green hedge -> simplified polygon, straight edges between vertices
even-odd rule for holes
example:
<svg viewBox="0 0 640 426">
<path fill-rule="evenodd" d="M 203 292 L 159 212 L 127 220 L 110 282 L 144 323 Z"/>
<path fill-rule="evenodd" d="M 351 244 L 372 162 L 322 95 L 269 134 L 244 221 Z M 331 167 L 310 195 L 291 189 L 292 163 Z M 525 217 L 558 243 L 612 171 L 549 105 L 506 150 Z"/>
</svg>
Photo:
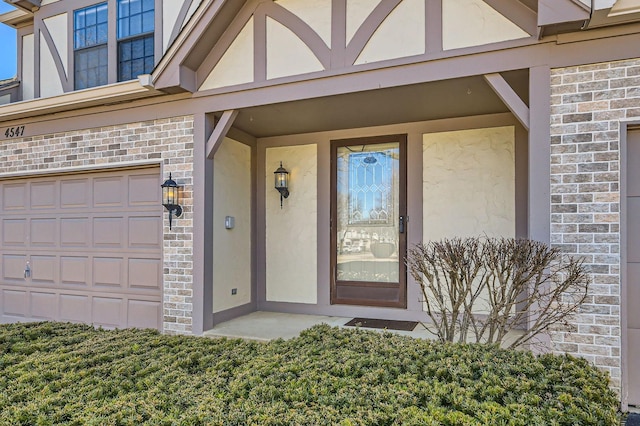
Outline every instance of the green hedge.
<svg viewBox="0 0 640 426">
<path fill-rule="evenodd" d="M 613 425 L 617 424 L 617 397 L 609 390 L 607 377 L 583 360 L 565 356 L 534 356 L 527 352 L 507 351 L 492 346 L 447 344 L 418 340 L 391 334 L 316 326 L 302 333 L 299 338 L 265 344 L 235 340 L 160 335 L 154 331 L 127 330 L 105 331 L 86 326 L 56 323 L 0 325 L 0 425 L 43 425 L 56 424 L 89 425 L 143 424 L 166 425 L 324 424 L 331 425 Z"/>
</svg>

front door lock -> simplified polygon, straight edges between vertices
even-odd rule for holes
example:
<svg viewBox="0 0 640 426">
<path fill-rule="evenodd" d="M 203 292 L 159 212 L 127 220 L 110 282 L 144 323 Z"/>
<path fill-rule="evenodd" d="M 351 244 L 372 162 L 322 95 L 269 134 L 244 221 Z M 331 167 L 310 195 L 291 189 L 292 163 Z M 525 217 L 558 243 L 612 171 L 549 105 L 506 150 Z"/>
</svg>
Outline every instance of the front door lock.
<svg viewBox="0 0 640 426">
<path fill-rule="evenodd" d="M 31 270 L 29 261 L 27 261 L 24 272 L 24 278 L 28 278 L 31 277 Z"/>
</svg>

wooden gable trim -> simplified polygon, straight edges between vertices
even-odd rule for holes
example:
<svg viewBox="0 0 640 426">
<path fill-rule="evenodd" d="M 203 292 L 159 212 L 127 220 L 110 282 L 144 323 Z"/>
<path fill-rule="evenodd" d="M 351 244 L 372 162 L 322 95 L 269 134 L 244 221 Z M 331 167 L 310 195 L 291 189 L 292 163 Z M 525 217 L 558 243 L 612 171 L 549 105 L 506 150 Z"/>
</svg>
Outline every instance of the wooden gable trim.
<svg viewBox="0 0 640 426">
<path fill-rule="evenodd" d="M 485 74 L 484 77 L 487 82 L 498 96 L 505 104 L 527 131 L 530 129 L 530 112 L 529 108 L 525 103 L 513 89 L 499 73 L 492 73 L 490 74 Z"/>
<path fill-rule="evenodd" d="M 518 1 L 512 0 L 482 0 L 487 4 L 527 33 L 533 36 L 538 33 L 538 20 L 537 13 L 533 10 Z"/>
<path fill-rule="evenodd" d="M 555 25 L 570 22 L 588 21 L 590 18 L 590 9 L 580 1 L 568 0 L 539 0 L 538 7 L 538 26 L 542 27 L 544 26 Z"/>
<path fill-rule="evenodd" d="M 210 48 L 201 43 L 202 40 L 218 40 L 233 20 L 246 1 L 242 0 L 209 0 L 201 4 L 160 61 L 152 73 L 154 86 L 159 89 L 171 92 L 183 91 L 192 89 L 196 80 L 195 71 L 210 52 Z M 185 76 L 190 81 L 182 81 Z"/>
<path fill-rule="evenodd" d="M 213 159 L 217 150 L 226 136 L 229 130 L 232 126 L 238 114 L 239 110 L 225 110 L 220 119 L 215 126 L 206 144 L 206 153 L 207 159 Z"/>
<path fill-rule="evenodd" d="M 346 65 L 350 66 L 353 65 L 373 35 L 383 22 L 389 15 L 401 2 L 401 0 L 391 0 L 379 3 L 358 29 L 351 40 L 346 47 Z M 345 16 L 346 14 L 346 7 L 345 9 Z"/>
</svg>

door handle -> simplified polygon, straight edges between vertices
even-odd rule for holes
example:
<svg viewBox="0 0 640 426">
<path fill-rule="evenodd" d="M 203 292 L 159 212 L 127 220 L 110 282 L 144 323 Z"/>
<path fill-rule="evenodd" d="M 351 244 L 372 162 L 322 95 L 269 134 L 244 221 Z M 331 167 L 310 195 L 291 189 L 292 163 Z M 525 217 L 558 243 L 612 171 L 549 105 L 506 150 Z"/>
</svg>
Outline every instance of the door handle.
<svg viewBox="0 0 640 426">
<path fill-rule="evenodd" d="M 29 261 L 27 261 L 24 272 L 24 278 L 29 278 L 31 275 L 31 270 Z"/>
<path fill-rule="evenodd" d="M 399 216 L 399 232 L 402 233 L 400 234 L 405 233 L 405 216 Z"/>
</svg>

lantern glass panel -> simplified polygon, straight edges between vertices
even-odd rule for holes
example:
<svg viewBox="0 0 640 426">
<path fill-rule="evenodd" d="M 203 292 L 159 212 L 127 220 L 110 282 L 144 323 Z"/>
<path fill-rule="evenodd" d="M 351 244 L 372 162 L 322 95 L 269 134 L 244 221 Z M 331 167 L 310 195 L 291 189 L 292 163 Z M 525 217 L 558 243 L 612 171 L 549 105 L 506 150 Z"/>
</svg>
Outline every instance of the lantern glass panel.
<svg viewBox="0 0 640 426">
<path fill-rule="evenodd" d="M 284 172 L 280 172 L 275 174 L 275 187 L 278 188 L 287 188 L 288 186 L 288 173 Z"/>
</svg>

